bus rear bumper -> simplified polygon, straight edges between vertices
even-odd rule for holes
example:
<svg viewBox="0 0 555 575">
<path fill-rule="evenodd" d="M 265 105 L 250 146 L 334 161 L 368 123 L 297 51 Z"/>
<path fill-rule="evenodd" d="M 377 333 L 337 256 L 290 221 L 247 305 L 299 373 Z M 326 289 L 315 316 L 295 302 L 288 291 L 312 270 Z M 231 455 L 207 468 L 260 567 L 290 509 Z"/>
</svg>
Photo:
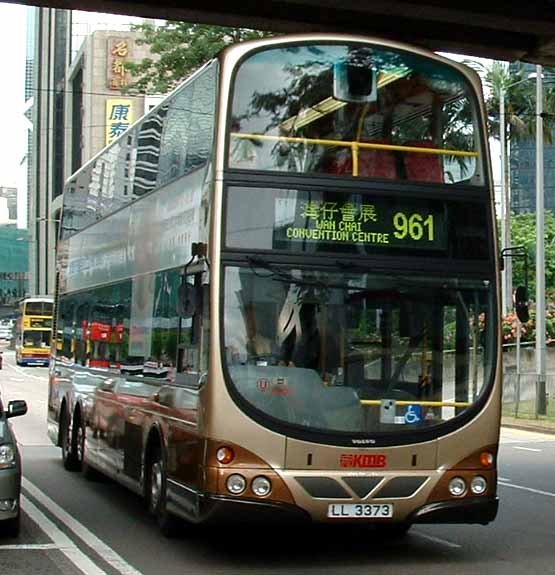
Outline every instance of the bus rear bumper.
<svg viewBox="0 0 555 575">
<path fill-rule="evenodd" d="M 498 510 L 499 501 L 497 497 L 487 498 L 477 498 L 465 499 L 457 501 L 450 501 L 438 502 L 426 505 L 418 509 L 409 516 L 408 521 L 411 523 L 442 523 L 465 524 L 480 524 L 485 525 L 493 521 L 496 517 Z"/>
</svg>

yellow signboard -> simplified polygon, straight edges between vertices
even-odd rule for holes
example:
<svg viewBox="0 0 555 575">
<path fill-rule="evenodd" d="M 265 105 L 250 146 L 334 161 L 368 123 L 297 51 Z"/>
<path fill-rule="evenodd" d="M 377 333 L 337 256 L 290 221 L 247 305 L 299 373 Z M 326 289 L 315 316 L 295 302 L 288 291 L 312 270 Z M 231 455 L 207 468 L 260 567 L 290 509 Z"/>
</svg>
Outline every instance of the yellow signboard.
<svg viewBox="0 0 555 575">
<path fill-rule="evenodd" d="M 110 144 L 113 140 L 126 131 L 129 126 L 133 123 L 133 101 L 130 99 L 119 98 L 117 99 L 108 99 L 106 102 L 106 145 Z"/>
</svg>

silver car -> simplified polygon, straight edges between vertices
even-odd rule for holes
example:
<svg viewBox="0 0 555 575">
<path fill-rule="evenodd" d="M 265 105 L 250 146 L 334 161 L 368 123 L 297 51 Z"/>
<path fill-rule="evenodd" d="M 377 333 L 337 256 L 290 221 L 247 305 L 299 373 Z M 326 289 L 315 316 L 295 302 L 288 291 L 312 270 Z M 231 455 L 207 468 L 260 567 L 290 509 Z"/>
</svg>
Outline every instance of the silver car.
<svg viewBox="0 0 555 575">
<path fill-rule="evenodd" d="M 11 425 L 7 420 L 12 417 L 23 415 L 27 412 L 27 406 L 25 401 L 21 400 L 10 401 L 5 412 L 0 398 L 0 535 L 18 537 L 20 526 L 20 500 L 21 478 L 21 467 L 20 456 Z"/>
</svg>

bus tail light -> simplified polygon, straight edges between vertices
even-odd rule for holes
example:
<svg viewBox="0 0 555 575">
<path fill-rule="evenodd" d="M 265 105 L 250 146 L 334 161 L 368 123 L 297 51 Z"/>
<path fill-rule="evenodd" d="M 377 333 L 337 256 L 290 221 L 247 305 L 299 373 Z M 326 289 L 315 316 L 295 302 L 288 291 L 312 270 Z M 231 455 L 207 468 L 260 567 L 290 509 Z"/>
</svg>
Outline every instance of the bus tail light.
<svg viewBox="0 0 555 575">
<path fill-rule="evenodd" d="M 233 451 L 230 447 L 224 446 L 218 449 L 216 453 L 216 458 L 218 462 L 223 464 L 227 464 L 232 462 L 235 456 Z"/>
</svg>

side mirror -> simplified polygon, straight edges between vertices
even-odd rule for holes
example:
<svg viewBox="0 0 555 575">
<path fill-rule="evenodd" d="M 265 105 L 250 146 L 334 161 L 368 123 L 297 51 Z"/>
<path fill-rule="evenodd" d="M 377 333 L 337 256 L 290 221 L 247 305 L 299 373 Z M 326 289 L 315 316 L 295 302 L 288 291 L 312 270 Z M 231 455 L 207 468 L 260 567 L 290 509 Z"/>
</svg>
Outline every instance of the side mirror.
<svg viewBox="0 0 555 575">
<path fill-rule="evenodd" d="M 178 314 L 185 319 L 193 317 L 196 312 L 198 304 L 198 294 L 195 286 L 187 281 L 185 275 L 178 290 Z"/>
<path fill-rule="evenodd" d="M 529 321 L 530 317 L 529 313 L 527 289 L 523 286 L 519 286 L 514 293 L 514 303 L 516 314 L 518 318 L 521 323 L 525 323 Z"/>
<path fill-rule="evenodd" d="M 6 412 L 6 418 L 9 418 L 23 415 L 27 413 L 27 403 L 23 400 L 13 400 L 8 403 L 8 408 Z"/>
</svg>

